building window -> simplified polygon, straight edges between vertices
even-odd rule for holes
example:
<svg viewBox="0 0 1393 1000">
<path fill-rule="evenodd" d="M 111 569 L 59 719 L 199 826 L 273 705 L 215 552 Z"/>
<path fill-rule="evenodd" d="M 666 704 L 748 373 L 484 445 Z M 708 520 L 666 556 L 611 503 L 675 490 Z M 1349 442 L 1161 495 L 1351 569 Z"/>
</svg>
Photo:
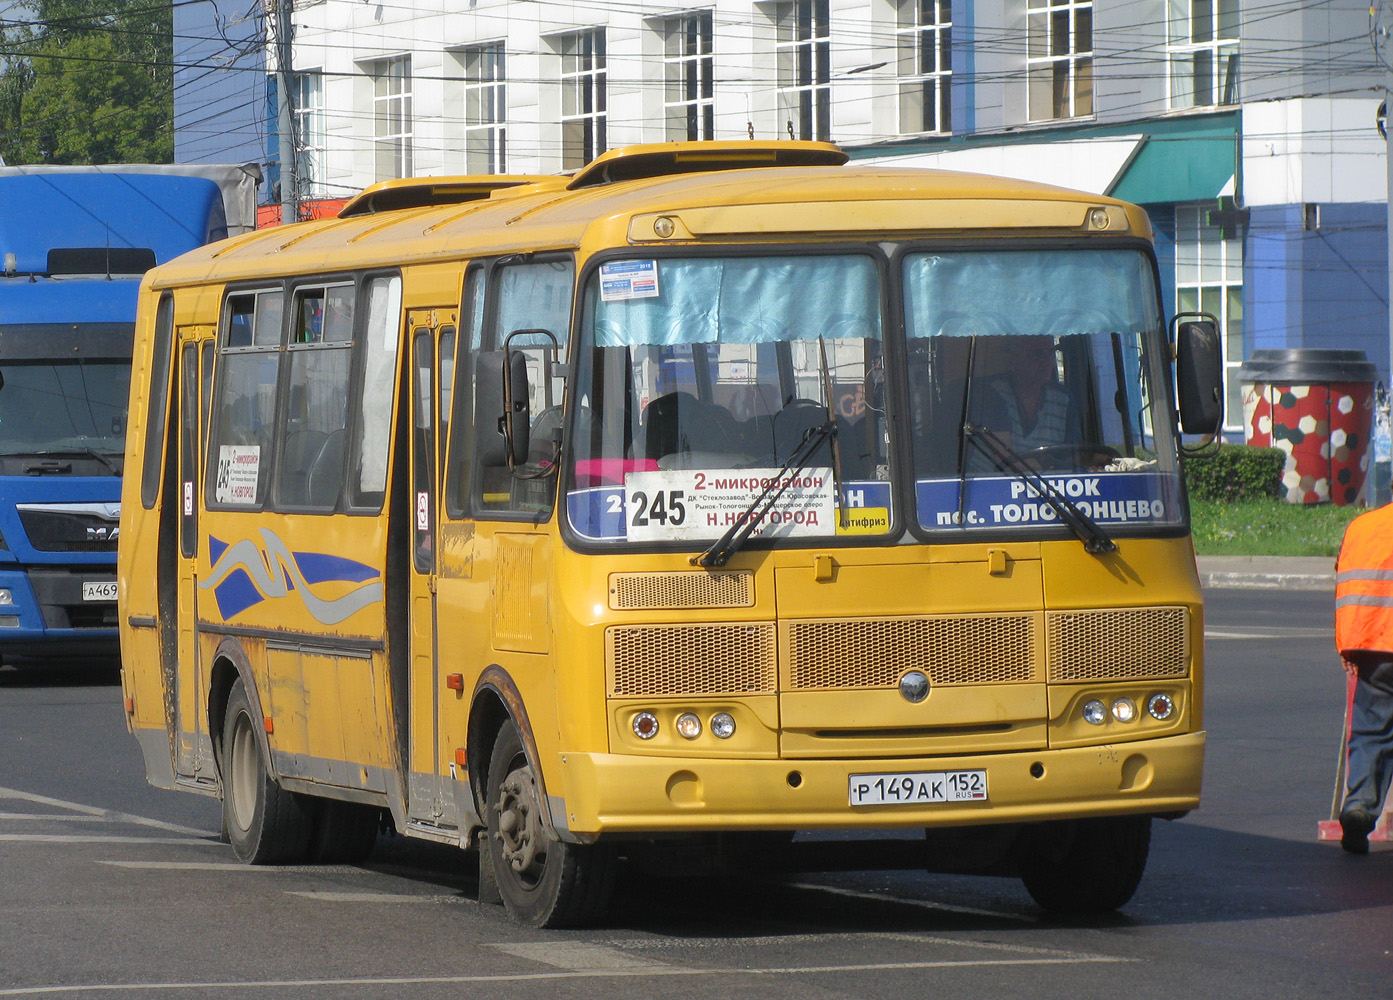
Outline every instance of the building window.
<svg viewBox="0 0 1393 1000">
<path fill-rule="evenodd" d="M 1209 224 L 1208 215 L 1211 205 L 1182 205 L 1176 207 L 1176 312 L 1207 312 L 1219 320 L 1224 360 L 1225 392 L 1225 431 L 1242 430 L 1242 409 L 1241 386 L 1236 369 L 1243 362 L 1242 249 L 1241 233 L 1231 233 L 1227 239 L 1220 227 Z"/>
<path fill-rule="evenodd" d="M 899 81 L 899 107 L 901 133 L 944 132 L 950 131 L 950 62 L 951 0 L 897 0 L 897 74 Z"/>
<path fill-rule="evenodd" d="M 1239 16 L 1239 0 L 1168 0 L 1170 56 L 1170 108 L 1177 109 L 1237 103 Z"/>
<path fill-rule="evenodd" d="M 829 0 L 798 0 L 775 5 L 778 105 L 780 127 L 799 139 L 829 141 L 830 137 L 830 25 Z"/>
<path fill-rule="evenodd" d="M 1093 0 L 1028 0 L 1028 34 L 1027 61 L 1029 118 L 1032 122 L 1093 115 L 1092 19 Z"/>
<path fill-rule="evenodd" d="M 714 110 L 713 11 L 694 12 L 664 21 L 666 138 L 671 141 L 714 139 Z"/>
<path fill-rule="evenodd" d="M 574 169 L 584 166 L 606 150 L 606 50 L 604 29 L 596 29 L 562 36 L 553 42 L 561 58 L 562 113 L 562 169 Z"/>
<path fill-rule="evenodd" d="M 505 54 L 502 41 L 463 49 L 466 170 L 472 174 L 506 173 L 506 129 Z"/>
<path fill-rule="evenodd" d="M 409 55 L 374 63 L 374 123 L 376 180 L 412 176 L 412 100 L 411 59 Z"/>
<path fill-rule="evenodd" d="M 296 165 L 297 183 L 301 196 L 309 198 L 322 198 L 327 196 L 325 172 L 327 148 L 323 80 L 319 72 L 297 73 L 292 78 L 292 105 L 296 151 Z"/>
</svg>

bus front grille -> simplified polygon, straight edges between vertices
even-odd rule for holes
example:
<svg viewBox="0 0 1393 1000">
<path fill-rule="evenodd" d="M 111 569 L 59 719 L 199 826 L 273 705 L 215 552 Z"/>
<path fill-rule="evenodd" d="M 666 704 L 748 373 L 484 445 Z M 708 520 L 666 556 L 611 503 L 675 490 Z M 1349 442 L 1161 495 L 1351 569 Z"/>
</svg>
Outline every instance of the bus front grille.
<svg viewBox="0 0 1393 1000">
<path fill-rule="evenodd" d="M 1190 655 L 1188 610 L 1183 607 L 1152 607 L 1146 608 L 1086 610 L 1047 614 L 1047 643 L 1050 682 L 1167 679 L 1188 675 Z"/>
<path fill-rule="evenodd" d="M 752 607 L 754 603 L 753 574 L 747 571 L 712 572 L 708 571 L 685 571 L 681 572 L 629 572 L 612 574 L 610 578 L 610 607 L 616 610 L 690 610 Z"/>
<path fill-rule="evenodd" d="M 776 637 L 773 623 L 740 624 L 619 626 L 607 629 L 607 670 L 611 693 L 615 696 L 641 696 L 774 693 L 776 681 Z"/>
<path fill-rule="evenodd" d="M 826 621 L 792 621 L 785 623 L 789 690 L 895 687 L 906 671 L 920 670 L 927 674 L 932 685 L 956 685 L 1041 682 L 1038 614 L 1024 613 L 983 616 L 958 616 Z"/>
</svg>

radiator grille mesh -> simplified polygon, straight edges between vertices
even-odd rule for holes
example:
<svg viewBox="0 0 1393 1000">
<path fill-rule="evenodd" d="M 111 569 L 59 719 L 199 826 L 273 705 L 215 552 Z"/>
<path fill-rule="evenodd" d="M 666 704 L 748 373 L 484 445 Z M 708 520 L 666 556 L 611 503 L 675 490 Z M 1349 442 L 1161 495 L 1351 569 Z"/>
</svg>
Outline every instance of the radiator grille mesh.
<svg viewBox="0 0 1393 1000">
<path fill-rule="evenodd" d="M 924 670 L 933 685 L 955 685 L 1038 681 L 1036 615 L 1021 614 L 984 617 L 944 617 L 907 619 L 791 622 L 787 625 L 790 687 L 794 689 L 893 687 L 908 669 Z"/>
<path fill-rule="evenodd" d="M 753 575 L 748 572 L 648 572 L 644 573 L 617 573 L 610 576 L 610 607 L 617 610 L 652 610 L 738 608 L 754 606 Z"/>
<path fill-rule="evenodd" d="M 1145 608 L 1051 613 L 1047 615 L 1047 647 L 1050 666 L 1049 681 L 1056 682 L 1122 679 L 1160 679 L 1186 676 L 1189 666 L 1189 631 L 1188 610 L 1182 607 Z"/>
<path fill-rule="evenodd" d="M 624 627 L 613 627 L 607 630 L 611 691 L 616 696 L 637 696 L 773 693 L 776 683 L 776 633 L 773 624 L 725 624 Z"/>
</svg>

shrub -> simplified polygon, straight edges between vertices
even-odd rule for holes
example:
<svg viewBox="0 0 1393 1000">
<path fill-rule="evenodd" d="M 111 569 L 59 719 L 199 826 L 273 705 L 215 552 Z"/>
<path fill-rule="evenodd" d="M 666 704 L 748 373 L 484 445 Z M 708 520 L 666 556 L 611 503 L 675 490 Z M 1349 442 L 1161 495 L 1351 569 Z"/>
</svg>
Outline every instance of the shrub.
<svg viewBox="0 0 1393 1000">
<path fill-rule="evenodd" d="M 1285 454 L 1281 449 L 1221 443 L 1217 451 L 1201 457 L 1187 457 L 1183 459 L 1182 468 L 1190 498 L 1226 502 L 1234 502 L 1281 497 L 1281 478 L 1285 462 Z"/>
</svg>

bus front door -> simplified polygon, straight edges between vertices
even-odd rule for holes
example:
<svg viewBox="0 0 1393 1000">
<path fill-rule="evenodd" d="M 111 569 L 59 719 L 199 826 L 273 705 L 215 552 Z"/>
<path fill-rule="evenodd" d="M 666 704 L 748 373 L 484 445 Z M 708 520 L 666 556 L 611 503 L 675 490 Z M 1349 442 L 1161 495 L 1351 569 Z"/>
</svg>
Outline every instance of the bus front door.
<svg viewBox="0 0 1393 1000">
<path fill-rule="evenodd" d="M 198 524 L 202 429 L 206 417 L 213 345 L 211 328 L 180 328 L 175 362 L 178 397 L 178 489 L 177 658 L 177 697 L 176 781 L 201 785 L 217 782 L 202 693 L 204 687 L 197 632 Z"/>
<path fill-rule="evenodd" d="M 409 591 L 410 651 L 409 686 L 410 710 L 408 821 L 415 826 L 438 829 L 442 837 L 457 829 L 459 820 L 445 771 L 450 762 L 443 761 L 438 727 L 444 679 L 440 674 L 436 582 L 439 476 L 444 445 L 441 415 L 447 415 L 455 334 L 454 310 L 413 310 L 409 315 L 411 371 L 411 507 L 413 554 Z"/>
</svg>

